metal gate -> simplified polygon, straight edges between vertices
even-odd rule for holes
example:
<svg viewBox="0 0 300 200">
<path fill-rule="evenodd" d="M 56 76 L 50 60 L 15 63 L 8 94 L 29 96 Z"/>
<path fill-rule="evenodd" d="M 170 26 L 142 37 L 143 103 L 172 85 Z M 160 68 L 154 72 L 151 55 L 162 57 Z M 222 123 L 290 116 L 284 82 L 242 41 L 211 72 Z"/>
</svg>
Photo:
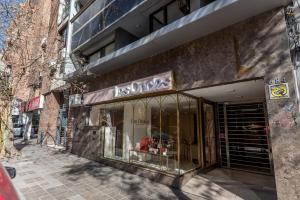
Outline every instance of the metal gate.
<svg viewBox="0 0 300 200">
<path fill-rule="evenodd" d="M 219 104 L 218 107 L 219 139 L 220 157 L 222 167 L 232 168 L 268 174 L 273 174 L 271 150 L 269 139 L 267 119 L 265 107 L 264 103 L 258 102 L 260 103 L 227 104 Z"/>
<path fill-rule="evenodd" d="M 56 136 L 56 143 L 57 145 L 61 145 L 66 146 L 67 140 L 67 128 L 68 112 L 66 104 L 64 104 L 60 106 L 58 121 L 57 131 Z"/>
</svg>

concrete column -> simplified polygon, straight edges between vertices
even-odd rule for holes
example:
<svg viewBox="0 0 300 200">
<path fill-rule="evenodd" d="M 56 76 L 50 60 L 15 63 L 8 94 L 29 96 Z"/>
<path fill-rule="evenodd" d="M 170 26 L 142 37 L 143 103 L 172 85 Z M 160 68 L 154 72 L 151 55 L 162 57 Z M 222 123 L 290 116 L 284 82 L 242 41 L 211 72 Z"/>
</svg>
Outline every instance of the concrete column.
<svg viewBox="0 0 300 200">
<path fill-rule="evenodd" d="M 269 120 L 271 144 L 273 153 L 274 171 L 275 175 L 278 199 L 285 200 L 287 199 L 292 200 L 300 199 L 300 124 L 296 93 L 295 82 L 292 70 L 280 74 L 272 75 L 265 78 L 267 98 L 267 104 Z M 268 89 L 269 82 L 276 79 L 281 80 L 286 80 L 288 84 L 290 93 L 290 98 L 270 100 L 270 95 Z"/>
<path fill-rule="evenodd" d="M 24 124 L 23 131 L 23 139 L 25 140 L 29 140 L 31 135 L 32 123 L 32 113 L 23 113 L 23 126 Z"/>
<path fill-rule="evenodd" d="M 75 68 L 70 57 L 71 51 L 72 53 L 71 47 L 72 41 L 73 25 L 70 20 L 71 19 L 76 15 L 75 4 L 75 0 L 71 0 L 70 3 L 70 12 L 68 24 L 68 30 L 67 37 L 66 50 L 65 67 L 65 74 L 69 74 L 75 71 Z"/>
</svg>

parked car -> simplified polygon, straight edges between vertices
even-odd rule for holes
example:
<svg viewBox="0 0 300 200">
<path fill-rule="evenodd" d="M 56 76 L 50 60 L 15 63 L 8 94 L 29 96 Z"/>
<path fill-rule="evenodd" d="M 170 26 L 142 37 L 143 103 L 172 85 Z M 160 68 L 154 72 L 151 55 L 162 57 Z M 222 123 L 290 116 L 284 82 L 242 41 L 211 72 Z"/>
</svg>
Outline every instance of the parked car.
<svg viewBox="0 0 300 200">
<path fill-rule="evenodd" d="M 19 200 L 19 198 L 15 189 L 12 184 L 10 179 L 15 177 L 16 175 L 16 169 L 12 167 L 4 167 L 0 162 L 0 200 Z"/>
</svg>

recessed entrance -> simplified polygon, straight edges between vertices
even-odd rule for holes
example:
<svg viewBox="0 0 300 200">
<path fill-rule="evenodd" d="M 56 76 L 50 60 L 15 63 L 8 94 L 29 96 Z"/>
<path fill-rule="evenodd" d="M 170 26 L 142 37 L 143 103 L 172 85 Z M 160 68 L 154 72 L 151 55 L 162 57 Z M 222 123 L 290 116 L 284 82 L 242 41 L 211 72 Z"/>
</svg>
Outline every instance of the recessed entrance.
<svg viewBox="0 0 300 200">
<path fill-rule="evenodd" d="M 270 148 L 269 141 L 265 105 L 263 102 L 257 102 L 255 103 L 222 104 L 218 104 L 219 134 L 220 162 L 222 167 L 226 167 L 270 174 L 272 173 Z"/>
<path fill-rule="evenodd" d="M 254 80 L 252 81 L 242 82 L 194 90 L 184 92 L 201 99 L 202 115 L 202 131 L 204 159 L 205 167 L 209 167 L 216 164 L 225 168 L 238 169 L 257 173 L 272 174 L 272 160 L 271 149 L 268 132 L 268 125 L 267 114 L 265 103 L 265 90 L 263 80 Z"/>
</svg>

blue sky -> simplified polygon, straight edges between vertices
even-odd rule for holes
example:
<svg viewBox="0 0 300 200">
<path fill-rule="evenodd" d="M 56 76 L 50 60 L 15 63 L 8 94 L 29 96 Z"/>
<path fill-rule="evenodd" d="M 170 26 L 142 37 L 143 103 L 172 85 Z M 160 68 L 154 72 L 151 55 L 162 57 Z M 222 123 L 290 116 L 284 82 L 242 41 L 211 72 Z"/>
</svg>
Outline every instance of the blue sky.
<svg viewBox="0 0 300 200">
<path fill-rule="evenodd" d="M 24 0 L 0 0 L 0 48 L 1 50 L 4 46 L 6 35 L 6 30 L 8 27 L 10 23 L 11 19 L 9 16 L 14 13 L 9 13 L 8 9 L 9 10 L 10 10 L 9 7 L 12 6 L 14 7 L 19 5 L 22 2 L 24 2 Z"/>
</svg>

